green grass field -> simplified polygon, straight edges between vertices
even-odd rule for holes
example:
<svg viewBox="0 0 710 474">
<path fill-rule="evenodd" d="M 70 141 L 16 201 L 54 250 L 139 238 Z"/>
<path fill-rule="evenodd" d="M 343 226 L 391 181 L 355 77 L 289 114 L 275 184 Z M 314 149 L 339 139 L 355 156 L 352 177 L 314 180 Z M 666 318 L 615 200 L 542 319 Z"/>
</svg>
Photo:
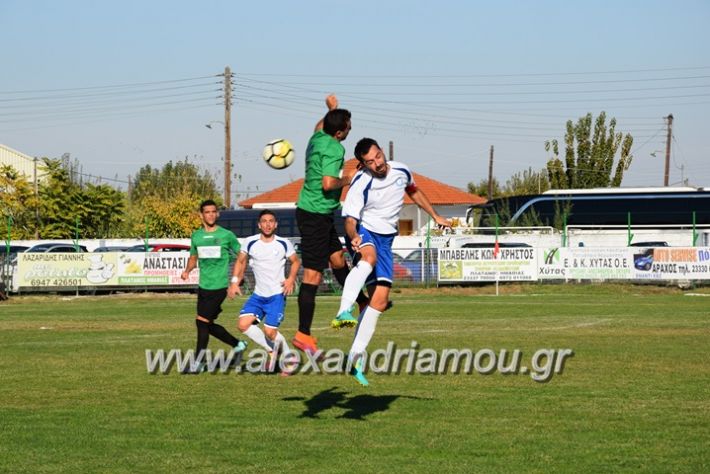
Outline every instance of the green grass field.
<svg viewBox="0 0 710 474">
<path fill-rule="evenodd" d="M 390 339 L 405 348 L 415 339 L 424 348 L 521 349 L 524 365 L 539 348 L 571 348 L 575 353 L 548 383 L 537 383 L 528 375 L 406 375 L 369 375 L 371 387 L 360 387 L 347 375 L 298 375 L 286 378 L 253 374 L 151 375 L 146 372 L 145 349 L 194 348 L 194 295 L 146 295 L 95 297 L 20 297 L 0 304 L 0 472 L 421 472 L 598 472 L 619 471 L 708 472 L 710 468 L 710 290 L 685 291 L 644 286 L 541 285 L 501 286 L 502 296 L 492 296 L 493 288 L 408 290 L 394 294 L 395 308 L 382 316 L 371 348 L 384 347 Z M 338 303 L 335 297 L 319 297 L 314 331 L 324 348 L 348 348 L 353 333 L 326 329 Z M 219 321 L 232 331 L 243 298 L 227 303 Z M 283 330 L 289 340 L 296 330 L 297 302 L 290 298 Z M 210 349 L 223 348 L 219 341 L 211 340 Z"/>
</svg>

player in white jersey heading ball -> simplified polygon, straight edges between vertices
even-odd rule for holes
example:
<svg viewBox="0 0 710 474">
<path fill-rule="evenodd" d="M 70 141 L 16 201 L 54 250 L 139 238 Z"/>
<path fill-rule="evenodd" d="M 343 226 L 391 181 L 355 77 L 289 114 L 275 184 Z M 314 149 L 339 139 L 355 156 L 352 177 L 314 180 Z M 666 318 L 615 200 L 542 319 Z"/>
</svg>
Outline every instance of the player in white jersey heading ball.
<svg viewBox="0 0 710 474">
<path fill-rule="evenodd" d="M 417 188 L 411 172 L 405 164 L 394 161 L 386 161 L 384 154 L 375 140 L 363 137 L 355 146 L 355 156 L 363 167 L 353 178 L 343 206 L 342 214 L 345 219 L 345 230 L 349 248 L 355 254 L 359 254 L 359 261 L 351 270 L 346 280 L 337 317 L 332 322 L 333 327 L 338 327 L 354 320 L 351 309 L 362 286 L 367 285 L 370 291 L 370 304 L 359 314 L 355 337 L 348 356 L 354 377 L 363 385 L 369 385 L 363 373 L 363 356 L 374 333 L 379 315 L 386 308 L 393 279 L 392 243 L 398 232 L 397 226 L 406 193 L 417 205 L 431 216 L 439 226 L 450 227 L 451 223 L 437 213 L 424 193 Z"/>
<path fill-rule="evenodd" d="M 278 329 L 283 319 L 287 295 L 292 294 L 295 288 L 295 280 L 301 263 L 290 241 L 275 234 L 278 225 L 274 212 L 265 209 L 259 214 L 258 223 L 260 233 L 246 238 L 240 252 L 236 265 L 238 266 L 235 272 L 240 282 L 244 277 L 248 259 L 254 272 L 255 282 L 254 291 L 241 309 L 239 319 L 239 330 L 273 355 L 274 362 L 277 355 L 290 352 L 287 342 Z M 285 265 L 287 258 L 291 263 L 289 275 L 285 278 Z M 236 293 L 240 294 L 239 285 L 230 287 L 232 297 Z M 263 332 L 256 323 L 265 323 Z"/>
</svg>

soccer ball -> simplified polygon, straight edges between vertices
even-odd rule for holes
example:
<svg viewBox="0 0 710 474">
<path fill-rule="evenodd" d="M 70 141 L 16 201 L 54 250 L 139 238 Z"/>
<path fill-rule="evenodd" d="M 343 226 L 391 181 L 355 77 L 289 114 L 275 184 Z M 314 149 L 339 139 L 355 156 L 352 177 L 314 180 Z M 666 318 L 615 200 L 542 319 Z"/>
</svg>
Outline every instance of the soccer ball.
<svg viewBox="0 0 710 474">
<path fill-rule="evenodd" d="M 271 140 L 264 148 L 263 153 L 263 158 L 269 166 L 275 169 L 283 169 L 292 164 L 295 158 L 295 152 L 290 142 L 284 139 Z"/>
</svg>

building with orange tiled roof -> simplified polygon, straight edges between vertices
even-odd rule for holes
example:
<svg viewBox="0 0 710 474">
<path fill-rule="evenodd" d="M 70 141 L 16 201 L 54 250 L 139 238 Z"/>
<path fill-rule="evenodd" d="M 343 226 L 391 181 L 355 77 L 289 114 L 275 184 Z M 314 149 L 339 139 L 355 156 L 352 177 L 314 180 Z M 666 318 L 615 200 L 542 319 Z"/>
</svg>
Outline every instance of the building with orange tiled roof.
<svg viewBox="0 0 710 474">
<path fill-rule="evenodd" d="M 425 193 L 437 211 L 445 217 L 460 217 L 465 215 L 467 209 L 472 205 L 485 203 L 486 199 L 413 172 L 414 180 L 419 188 Z M 304 179 L 300 179 L 282 186 L 242 201 L 238 203 L 241 207 L 249 209 L 256 208 L 295 208 Z M 404 207 L 400 215 L 400 235 L 409 235 L 426 224 L 428 216 L 416 206 L 410 198 L 405 195 Z M 357 159 L 346 160 L 345 167 L 346 172 L 353 170 L 357 164 Z M 345 198 L 349 187 L 345 187 L 341 200 Z"/>
</svg>

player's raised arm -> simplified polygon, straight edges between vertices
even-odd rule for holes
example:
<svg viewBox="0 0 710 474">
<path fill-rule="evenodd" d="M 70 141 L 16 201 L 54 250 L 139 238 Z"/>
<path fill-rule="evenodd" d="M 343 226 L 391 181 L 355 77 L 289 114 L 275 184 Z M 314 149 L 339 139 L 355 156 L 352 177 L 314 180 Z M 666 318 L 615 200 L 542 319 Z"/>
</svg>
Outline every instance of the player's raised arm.
<svg viewBox="0 0 710 474">
<path fill-rule="evenodd" d="M 325 101 L 328 111 L 338 108 L 339 103 L 337 97 L 333 94 L 331 94 L 326 97 Z M 318 131 L 323 129 L 324 120 L 321 118 L 315 127 L 314 132 Z"/>
</svg>

